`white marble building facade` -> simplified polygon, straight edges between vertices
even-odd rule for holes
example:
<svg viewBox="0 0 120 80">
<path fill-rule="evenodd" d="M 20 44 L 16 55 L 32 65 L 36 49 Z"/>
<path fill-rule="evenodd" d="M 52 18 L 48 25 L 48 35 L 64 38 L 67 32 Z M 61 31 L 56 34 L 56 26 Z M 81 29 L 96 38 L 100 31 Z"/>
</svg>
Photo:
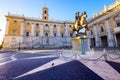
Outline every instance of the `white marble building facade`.
<svg viewBox="0 0 120 80">
<path fill-rule="evenodd" d="M 120 1 L 117 1 L 115 2 L 111 5 L 107 7 L 103 7 L 105 8 L 100 12 L 92 17 L 92 18 L 88 20 L 88 24 L 89 30 L 87 33 L 88 33 L 87 35 L 89 39 L 89 44 L 94 47 L 120 47 Z"/>
<path fill-rule="evenodd" d="M 71 47 L 72 45 L 71 41 L 72 37 L 72 28 L 73 22 L 69 21 L 63 21 L 53 20 L 49 20 L 48 12 L 48 8 L 44 7 L 43 6 L 42 13 L 42 19 L 41 19 L 26 17 L 23 15 L 10 14 L 10 12 L 7 16 L 6 14 L 6 31 L 3 43 L 3 48 L 19 48 L 17 47 L 26 48 L 31 48 L 35 47 L 33 48 L 46 47 L 56 47 L 54 48 L 58 47 L 69 46 Z"/>
</svg>

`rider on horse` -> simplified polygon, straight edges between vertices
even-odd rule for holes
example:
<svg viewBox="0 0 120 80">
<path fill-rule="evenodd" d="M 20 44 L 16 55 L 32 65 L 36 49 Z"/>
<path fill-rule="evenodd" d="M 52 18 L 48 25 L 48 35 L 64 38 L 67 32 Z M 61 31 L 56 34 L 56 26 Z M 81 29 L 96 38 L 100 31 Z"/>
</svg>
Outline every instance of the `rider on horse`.
<svg viewBox="0 0 120 80">
<path fill-rule="evenodd" d="M 83 12 L 81 16 L 79 16 L 79 12 L 77 13 L 76 14 L 75 18 L 76 20 L 74 25 L 73 23 L 72 30 L 73 34 L 72 32 L 73 35 L 74 31 L 78 31 L 76 32 L 79 33 L 79 30 L 82 30 L 80 29 L 85 28 L 85 33 L 87 29 L 88 30 L 86 18 L 87 18 L 87 16 L 86 12 Z"/>
</svg>

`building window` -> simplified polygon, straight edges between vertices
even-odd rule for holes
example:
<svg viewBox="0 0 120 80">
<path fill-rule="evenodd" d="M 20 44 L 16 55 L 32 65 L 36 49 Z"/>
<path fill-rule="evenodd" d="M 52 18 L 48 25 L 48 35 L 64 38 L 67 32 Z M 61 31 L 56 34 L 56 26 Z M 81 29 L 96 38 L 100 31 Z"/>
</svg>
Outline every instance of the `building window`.
<svg viewBox="0 0 120 80">
<path fill-rule="evenodd" d="M 64 34 L 62 32 L 61 35 L 62 39 L 64 36 Z"/>
<path fill-rule="evenodd" d="M 14 23 L 17 23 L 17 20 L 14 20 Z"/>
<path fill-rule="evenodd" d="M 29 24 L 31 23 L 27 22 L 27 26 L 31 25 Z"/>
<path fill-rule="evenodd" d="M 47 19 L 45 16 L 44 19 Z"/>
<path fill-rule="evenodd" d="M 69 25 L 70 28 L 73 26 Z"/>
<path fill-rule="evenodd" d="M 56 32 L 54 32 L 54 37 L 56 37 Z"/>
<path fill-rule="evenodd" d="M 117 27 L 120 27 L 120 22 L 118 22 L 117 25 Z"/>
<path fill-rule="evenodd" d="M 12 32 L 12 36 L 16 36 L 16 32 L 18 31 L 14 30 Z"/>
<path fill-rule="evenodd" d="M 26 36 L 28 37 L 30 35 L 29 32 L 26 32 Z"/>
<path fill-rule="evenodd" d="M 39 23 L 36 23 L 36 26 L 39 26 Z"/>
<path fill-rule="evenodd" d="M 93 35 L 93 31 L 91 29 L 90 34 Z"/>
<path fill-rule="evenodd" d="M 36 32 L 36 37 L 40 36 L 39 35 L 39 32 Z"/>
<path fill-rule="evenodd" d="M 101 33 L 102 32 L 104 32 L 104 30 L 103 26 L 100 26 Z"/>
<path fill-rule="evenodd" d="M 54 28 L 56 28 L 56 25 L 54 25 Z"/>
<path fill-rule="evenodd" d="M 72 37 L 72 33 L 70 33 L 70 37 Z"/>
<path fill-rule="evenodd" d="M 47 13 L 45 9 L 44 13 L 46 14 Z"/>
<path fill-rule="evenodd" d="M 46 27 L 48 27 L 48 24 L 45 24 Z"/>
<path fill-rule="evenodd" d="M 48 37 L 48 33 L 45 33 L 45 37 Z"/>
</svg>

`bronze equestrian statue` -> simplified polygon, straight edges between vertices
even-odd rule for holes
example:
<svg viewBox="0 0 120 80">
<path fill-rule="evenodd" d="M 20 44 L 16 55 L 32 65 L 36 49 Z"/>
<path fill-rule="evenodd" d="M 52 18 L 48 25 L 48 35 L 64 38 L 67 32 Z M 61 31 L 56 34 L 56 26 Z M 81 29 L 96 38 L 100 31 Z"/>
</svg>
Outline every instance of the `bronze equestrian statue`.
<svg viewBox="0 0 120 80">
<path fill-rule="evenodd" d="M 86 17 L 87 19 L 87 15 L 86 12 L 84 12 L 80 15 L 82 16 L 79 16 L 79 11 L 77 14 L 76 12 L 75 21 L 75 22 L 72 27 L 72 36 L 75 30 L 76 32 L 77 30 L 77 34 L 79 34 L 79 30 L 82 30 L 80 29 L 85 28 L 85 35 L 87 30 L 88 32 L 87 22 Z"/>
</svg>

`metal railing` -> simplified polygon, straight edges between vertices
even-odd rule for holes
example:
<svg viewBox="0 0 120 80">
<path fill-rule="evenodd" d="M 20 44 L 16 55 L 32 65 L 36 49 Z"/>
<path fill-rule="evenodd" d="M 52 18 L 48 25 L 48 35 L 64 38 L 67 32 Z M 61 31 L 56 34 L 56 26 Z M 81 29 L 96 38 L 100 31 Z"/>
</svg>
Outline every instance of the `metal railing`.
<svg viewBox="0 0 120 80">
<path fill-rule="evenodd" d="M 120 50 L 113 50 L 114 51 L 106 50 L 106 49 L 103 49 L 103 51 L 102 51 L 103 54 L 100 55 L 101 55 L 95 58 L 90 59 L 90 58 L 85 58 L 85 57 L 82 57 L 82 55 L 79 53 L 71 51 L 72 54 L 68 56 L 65 55 L 65 51 L 63 50 L 62 51 L 56 50 L 56 53 L 58 57 L 62 57 L 62 58 L 68 58 L 73 60 L 73 59 L 77 59 L 77 60 L 85 60 L 85 61 L 98 61 L 98 60 L 105 60 L 106 62 L 107 60 L 117 60 L 120 59 Z M 116 56 L 116 57 L 112 57 L 112 56 Z M 69 51 L 70 54 L 70 51 Z M 95 55 L 95 54 L 92 54 Z M 113 55 L 111 56 L 111 55 Z M 91 53 L 90 53 L 91 54 Z M 111 54 L 112 53 L 112 54 Z"/>
</svg>

